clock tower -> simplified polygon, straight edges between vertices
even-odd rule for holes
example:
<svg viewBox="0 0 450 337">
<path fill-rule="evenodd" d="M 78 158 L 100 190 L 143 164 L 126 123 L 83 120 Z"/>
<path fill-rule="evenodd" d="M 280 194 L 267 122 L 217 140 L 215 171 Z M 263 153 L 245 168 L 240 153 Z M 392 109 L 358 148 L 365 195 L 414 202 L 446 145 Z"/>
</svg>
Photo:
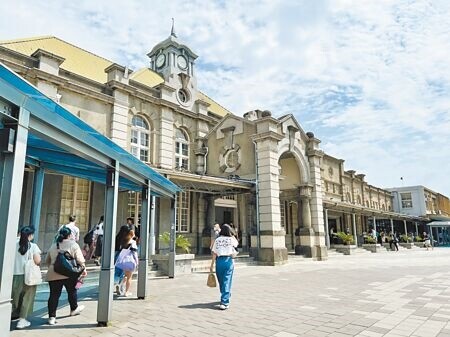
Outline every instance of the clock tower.
<svg viewBox="0 0 450 337">
<path fill-rule="evenodd" d="M 174 28 L 174 24 L 172 21 L 172 27 L 170 36 L 166 39 L 158 44 L 147 54 L 150 59 L 151 69 L 161 75 L 165 79 L 165 84 L 176 90 L 176 99 L 178 103 L 188 109 L 192 107 L 197 98 L 197 85 L 194 70 L 194 61 L 198 56 L 188 47 L 179 41 Z"/>
</svg>

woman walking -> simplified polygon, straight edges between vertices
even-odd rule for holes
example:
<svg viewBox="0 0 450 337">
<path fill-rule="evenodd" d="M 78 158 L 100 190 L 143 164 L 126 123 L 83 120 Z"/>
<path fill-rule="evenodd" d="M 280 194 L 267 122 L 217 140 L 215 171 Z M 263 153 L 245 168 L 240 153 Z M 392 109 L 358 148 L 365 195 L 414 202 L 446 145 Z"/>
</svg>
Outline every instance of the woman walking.
<svg viewBox="0 0 450 337">
<path fill-rule="evenodd" d="M 122 235 L 119 238 L 120 242 L 119 249 L 119 254 L 116 260 L 116 266 L 124 272 L 124 278 L 122 283 L 125 282 L 125 291 L 124 296 L 128 297 L 133 294 L 129 291 L 131 284 L 132 276 L 136 269 L 138 262 L 138 258 L 137 254 L 138 248 L 135 239 L 135 232 L 128 226 L 124 228 L 118 233 Z M 121 254 L 126 254 L 132 255 L 134 263 L 132 267 L 125 267 L 121 266 Z M 125 253 L 121 251 L 126 250 Z"/>
<path fill-rule="evenodd" d="M 95 264 L 99 267 L 101 262 L 100 262 L 102 254 L 103 241 L 103 237 L 104 231 L 103 233 L 104 221 L 104 216 L 101 216 L 97 225 L 93 233 L 94 237 L 95 245 L 95 254 L 94 252 L 95 258 Z"/>
<path fill-rule="evenodd" d="M 230 225 L 223 225 L 220 232 L 220 236 L 215 240 L 212 248 L 213 256 L 213 260 L 216 264 L 216 273 L 221 294 L 221 297 L 219 309 L 224 310 L 228 309 L 231 293 L 231 289 L 234 267 L 234 263 L 232 258 L 236 252 L 235 248 L 237 247 L 238 243 L 236 239 L 232 234 Z M 211 265 L 211 272 L 213 268 Z"/>
<path fill-rule="evenodd" d="M 50 292 L 48 303 L 48 312 L 49 316 L 48 323 L 52 325 L 56 324 L 56 313 L 63 286 L 64 286 L 67 292 L 70 306 L 70 316 L 79 315 L 84 308 L 84 306 L 77 303 L 77 289 L 75 288 L 78 278 L 72 278 L 59 274 L 54 271 L 54 264 L 58 255 L 59 250 L 66 251 L 76 260 L 78 265 L 85 266 L 85 260 L 80 248 L 76 242 L 71 239 L 71 231 L 68 227 L 64 226 L 59 230 L 59 234 L 55 243 L 49 248 L 46 261 L 48 265 L 47 280 L 49 284 Z M 85 269 L 81 275 L 86 277 L 87 273 Z"/>
<path fill-rule="evenodd" d="M 34 236 L 34 228 L 27 226 L 20 229 L 20 237 L 17 243 L 15 251 L 15 259 L 13 280 L 12 293 L 12 311 L 11 318 L 14 319 L 20 318 L 17 324 L 17 329 L 22 329 L 30 326 L 31 324 L 26 318 L 33 312 L 33 308 L 37 285 L 29 286 L 25 284 L 25 266 L 28 260 L 33 259 L 35 264 L 39 265 L 41 261 L 41 252 L 39 248 L 36 244 L 31 242 Z"/>
</svg>

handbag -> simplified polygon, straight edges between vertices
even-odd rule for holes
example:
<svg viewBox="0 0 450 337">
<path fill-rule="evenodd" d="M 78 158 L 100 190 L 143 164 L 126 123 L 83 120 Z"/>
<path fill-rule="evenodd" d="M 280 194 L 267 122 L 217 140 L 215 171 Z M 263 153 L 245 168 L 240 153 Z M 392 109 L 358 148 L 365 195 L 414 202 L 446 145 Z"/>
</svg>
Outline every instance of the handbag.
<svg viewBox="0 0 450 337">
<path fill-rule="evenodd" d="M 31 250 L 29 247 L 27 255 L 28 257 L 27 261 L 25 265 L 24 282 L 26 285 L 31 286 L 38 285 L 42 283 L 42 276 L 41 271 L 39 266 L 35 264 L 33 257 L 33 255 L 34 254 L 30 254 Z"/>
<path fill-rule="evenodd" d="M 58 242 L 57 244 L 58 254 L 55 261 L 54 266 L 54 271 L 57 273 L 70 278 L 78 278 L 84 270 L 86 268 L 83 266 L 78 264 L 75 258 L 67 251 L 61 251 Z"/>
<path fill-rule="evenodd" d="M 214 273 L 209 273 L 208 275 L 207 282 L 207 286 L 210 287 L 215 287 L 217 286 L 216 277 Z"/>
<path fill-rule="evenodd" d="M 124 271 L 135 271 L 138 264 L 138 262 L 134 252 L 130 249 L 125 248 L 123 249 L 122 249 L 117 258 L 115 265 L 118 268 Z"/>
</svg>

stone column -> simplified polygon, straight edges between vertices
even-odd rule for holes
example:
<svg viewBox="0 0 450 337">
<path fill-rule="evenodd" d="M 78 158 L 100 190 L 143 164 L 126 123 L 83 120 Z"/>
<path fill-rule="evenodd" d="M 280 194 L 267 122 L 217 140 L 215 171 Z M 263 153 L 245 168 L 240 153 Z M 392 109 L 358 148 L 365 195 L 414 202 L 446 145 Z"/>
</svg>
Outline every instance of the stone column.
<svg viewBox="0 0 450 337">
<path fill-rule="evenodd" d="M 392 217 L 390 220 L 391 228 L 391 232 L 394 233 L 394 225 Z"/>
<path fill-rule="evenodd" d="M 356 222 L 356 214 L 354 213 L 352 213 L 352 224 L 353 228 L 354 244 L 357 245 L 358 245 L 357 235 Z"/>
<path fill-rule="evenodd" d="M 159 154 L 158 162 L 161 168 L 169 169 L 173 169 L 174 159 L 174 132 L 173 117 L 173 113 L 172 109 L 165 107 L 161 107 L 161 117 L 159 123 L 160 130 L 159 139 L 159 149 L 158 156 Z"/>
<path fill-rule="evenodd" d="M 404 228 L 405 234 L 406 236 L 408 234 L 407 229 L 407 224 L 406 220 L 403 220 L 404 224 Z"/>
<path fill-rule="evenodd" d="M 279 121 L 270 117 L 266 117 L 257 121 L 257 134 L 253 135 L 252 139 L 256 144 L 256 154 L 257 190 L 257 194 L 259 209 L 255 210 L 259 213 L 257 226 L 259 226 L 260 243 L 258 251 L 258 260 L 260 264 L 269 265 L 274 265 L 286 263 L 288 256 L 288 252 L 285 243 L 285 232 L 281 227 L 279 196 L 279 191 L 278 142 L 284 137 L 277 133 L 277 128 Z"/>
<path fill-rule="evenodd" d="M 120 83 L 124 84 L 128 84 L 128 76 L 125 72 L 125 67 L 115 64 L 113 64 L 104 70 L 107 74 L 108 83 L 113 90 L 112 94 L 114 101 L 112 108 L 110 132 L 110 138 L 117 144 L 124 149 L 128 149 L 128 124 L 129 102 L 129 96 L 127 92 L 120 89 Z"/>
<path fill-rule="evenodd" d="M 238 197 L 238 204 L 239 222 L 240 236 L 242 248 L 243 252 L 248 250 L 247 243 L 247 218 L 246 195 L 244 194 L 239 194 Z"/>
<path fill-rule="evenodd" d="M 315 238 L 314 249 L 312 253 L 314 259 L 321 260 L 327 260 L 327 251 L 325 241 L 325 233 L 323 216 L 322 183 L 321 176 L 320 161 L 323 156 L 323 153 L 319 147 L 320 140 L 314 137 L 313 133 L 308 132 L 307 135 L 309 139 L 307 145 L 307 153 L 309 164 L 310 181 L 309 182 L 310 186 L 312 186 L 310 203 L 311 217 L 311 225 Z"/>
<path fill-rule="evenodd" d="M 198 193 L 198 207 L 197 211 L 198 215 L 197 214 L 198 224 L 198 229 L 197 238 L 198 242 L 197 247 L 197 254 L 207 253 L 205 252 L 203 248 L 203 230 L 205 229 L 206 225 L 206 202 L 204 193 Z"/>
<path fill-rule="evenodd" d="M 415 223 L 415 227 L 416 237 L 418 234 L 418 225 L 416 221 Z"/>
<path fill-rule="evenodd" d="M 328 217 L 328 209 L 324 209 L 324 213 L 325 231 L 325 235 L 326 245 L 329 250 L 330 247 L 330 236 L 329 232 Z"/>
<path fill-rule="evenodd" d="M 300 243 L 300 247 L 296 247 L 296 254 L 301 254 L 307 257 L 314 257 L 314 253 L 313 253 L 316 240 L 314 230 L 312 227 L 311 214 L 311 204 L 310 206 L 312 186 L 306 185 L 299 188 L 299 194 L 301 202 L 302 216 L 302 221 L 303 227 L 299 231 Z"/>
</svg>

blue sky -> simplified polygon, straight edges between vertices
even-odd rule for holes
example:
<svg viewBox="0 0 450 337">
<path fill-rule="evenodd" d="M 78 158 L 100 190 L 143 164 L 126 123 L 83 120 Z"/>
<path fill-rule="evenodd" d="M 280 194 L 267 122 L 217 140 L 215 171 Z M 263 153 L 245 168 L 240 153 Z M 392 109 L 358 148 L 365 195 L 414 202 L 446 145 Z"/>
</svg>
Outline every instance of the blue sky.
<svg viewBox="0 0 450 337">
<path fill-rule="evenodd" d="M 15 0 L 14 6 L 1 2 L 0 7 L 4 19 L 0 23 L 0 40 L 43 35 L 54 35 L 118 63 L 136 69 L 148 64 L 146 53 L 157 43 L 169 36 L 171 17 L 175 17 L 178 37 L 198 54 L 197 70 L 198 84 L 202 90 L 237 115 L 256 108 L 271 110 L 275 117 L 292 112 L 306 131 L 313 131 L 322 141 L 321 147 L 331 155 L 345 159 L 345 168 L 366 174 L 369 183 L 382 187 L 400 186 L 402 176 L 406 185 L 423 185 L 450 196 L 450 60 L 450 1 L 411 1 L 407 0 L 355 1 L 280 1 L 166 1 L 87 1 L 67 2 L 50 0 L 45 2 Z"/>
</svg>

